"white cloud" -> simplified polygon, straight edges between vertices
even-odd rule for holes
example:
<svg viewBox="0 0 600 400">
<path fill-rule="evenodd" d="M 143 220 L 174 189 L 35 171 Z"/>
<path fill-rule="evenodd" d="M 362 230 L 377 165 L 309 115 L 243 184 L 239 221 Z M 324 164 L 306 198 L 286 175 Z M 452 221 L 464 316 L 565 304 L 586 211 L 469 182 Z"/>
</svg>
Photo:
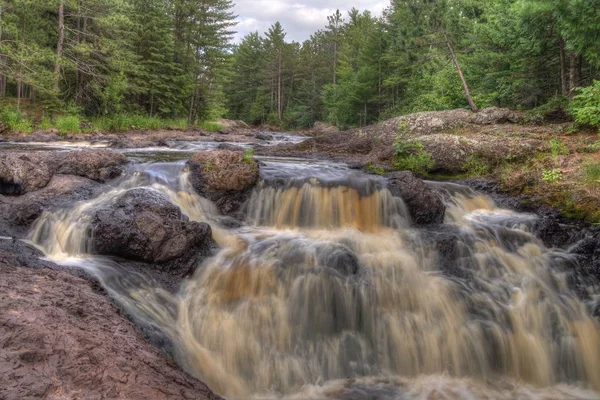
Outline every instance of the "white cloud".
<svg viewBox="0 0 600 400">
<path fill-rule="evenodd" d="M 238 43 L 242 37 L 251 32 L 257 31 L 261 34 L 267 31 L 272 24 L 279 21 L 287 34 L 286 40 L 304 41 L 314 32 L 325 27 L 327 23 L 327 16 L 333 14 L 338 8 L 346 18 L 347 11 L 354 7 L 361 11 L 368 10 L 377 16 L 389 5 L 389 1 L 383 0 L 354 0 L 352 4 L 342 0 L 305 0 L 301 3 L 296 0 L 238 0 L 234 7 L 234 11 L 238 18 L 238 24 L 234 29 L 238 32 L 233 39 Z"/>
</svg>

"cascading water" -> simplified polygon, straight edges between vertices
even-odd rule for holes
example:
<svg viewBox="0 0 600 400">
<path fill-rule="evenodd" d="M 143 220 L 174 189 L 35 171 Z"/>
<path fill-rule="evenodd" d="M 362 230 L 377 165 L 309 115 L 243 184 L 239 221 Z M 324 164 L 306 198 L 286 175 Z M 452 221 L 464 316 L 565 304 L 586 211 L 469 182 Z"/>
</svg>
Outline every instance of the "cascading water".
<svg viewBox="0 0 600 400">
<path fill-rule="evenodd" d="M 381 179 L 350 172 L 341 166 L 270 161 L 261 169 L 262 180 L 247 205 L 248 225 L 233 229 L 218 228 L 217 209 L 190 188 L 182 163 L 139 165 L 111 190 L 70 210 L 43 214 L 29 238 L 51 257 L 64 262 L 69 256 L 87 257 L 70 262 L 94 271 L 112 295 L 132 313 L 164 331 L 172 340 L 179 362 L 188 371 L 208 383 L 213 390 L 229 398 L 266 397 L 316 397 L 357 399 L 366 397 L 405 398 L 596 398 L 600 389 L 600 324 L 591 314 L 592 305 L 578 299 L 567 286 L 566 269 L 574 266 L 566 254 L 546 249 L 529 229 L 535 217 L 498 209 L 491 200 L 465 188 L 437 184 L 447 203 L 446 223 L 438 228 L 413 229 L 402 201 L 392 196 Z M 90 210 L 105 206 L 127 190 L 142 185 L 164 192 L 190 219 L 211 221 L 221 250 L 205 261 L 174 295 L 154 286 L 152 281 L 139 277 L 125 285 L 110 277 L 123 275 L 117 262 L 85 256 Z M 589 292 L 597 298 L 598 287 L 592 287 Z"/>
</svg>

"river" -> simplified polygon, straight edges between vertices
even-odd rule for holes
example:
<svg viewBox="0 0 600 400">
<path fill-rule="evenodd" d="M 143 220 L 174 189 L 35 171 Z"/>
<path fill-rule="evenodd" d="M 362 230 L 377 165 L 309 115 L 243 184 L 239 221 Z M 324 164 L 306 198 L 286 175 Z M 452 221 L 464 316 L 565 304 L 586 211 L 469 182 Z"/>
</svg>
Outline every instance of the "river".
<svg viewBox="0 0 600 400">
<path fill-rule="evenodd" d="M 140 323 L 154 327 L 170 339 L 178 364 L 226 398 L 439 399 L 515 399 L 600 398 L 600 323 L 592 313 L 599 299 L 600 287 L 589 285 L 590 298 L 583 302 L 568 286 L 566 270 L 577 267 L 574 259 L 563 250 L 546 248 L 530 229 L 538 217 L 499 208 L 489 197 L 459 185 L 429 182 L 442 195 L 447 209 L 444 224 L 431 228 L 415 228 L 401 199 L 392 196 L 383 178 L 357 171 L 341 163 L 262 157 L 260 179 L 247 204 L 243 224 L 228 224 L 213 204 L 192 189 L 184 159 L 192 152 L 215 148 L 210 144 L 187 144 L 171 151 L 176 155 L 166 162 L 155 153 L 166 149 L 126 149 L 133 161 L 123 176 L 109 185 L 97 198 L 43 213 L 28 237 L 50 260 L 94 274 L 114 300 Z M 89 231 L 92 212 L 108 205 L 127 191 L 141 186 L 162 192 L 192 220 L 210 223 L 218 248 L 174 294 L 145 274 L 128 270 L 116 259 L 91 255 Z M 453 244 L 450 256 L 440 249 L 440 238 Z"/>
</svg>

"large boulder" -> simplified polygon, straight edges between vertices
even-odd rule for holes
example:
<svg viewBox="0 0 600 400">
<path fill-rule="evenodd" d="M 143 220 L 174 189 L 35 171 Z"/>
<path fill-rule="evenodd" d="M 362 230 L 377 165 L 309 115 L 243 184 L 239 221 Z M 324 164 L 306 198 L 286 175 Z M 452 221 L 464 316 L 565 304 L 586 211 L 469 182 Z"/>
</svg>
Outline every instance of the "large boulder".
<svg viewBox="0 0 600 400">
<path fill-rule="evenodd" d="M 44 153 L 36 152 L 2 152 L 0 155 L 0 194 L 5 195 L 20 195 L 40 189 L 46 186 L 52 178 L 53 172 L 50 166 L 39 155 Z"/>
<path fill-rule="evenodd" d="M 252 189 L 256 184 L 259 178 L 258 164 L 243 153 L 226 150 L 213 151 L 194 154 L 188 162 L 191 183 L 197 192 L 215 203 L 223 214 L 230 214 L 239 210 L 241 206 L 248 198 Z"/>
<path fill-rule="evenodd" d="M 194 258 L 199 254 L 208 254 L 212 245 L 212 233 L 209 224 L 190 221 L 165 195 L 152 189 L 139 188 L 128 191 L 120 197 L 109 208 L 97 210 L 93 216 L 91 226 L 92 248 L 95 253 L 122 257 L 128 259 L 161 264 L 180 259 L 189 259 Z"/>
<path fill-rule="evenodd" d="M 21 195 L 41 189 L 47 186 L 54 174 L 73 175 L 84 177 L 100 182 L 104 182 L 119 176 L 122 172 L 121 166 L 128 161 L 123 154 L 108 150 L 101 150 L 75 150 L 66 152 L 62 151 L 8 151 L 0 153 L 0 194 L 7 195 Z"/>
<path fill-rule="evenodd" d="M 440 224 L 444 221 L 445 211 L 445 206 L 441 199 L 435 191 L 428 187 L 426 183 L 419 179 L 411 172 L 407 171 L 395 172 L 387 175 L 387 187 L 394 196 L 402 198 L 408 209 L 413 222 L 417 226 L 436 224 Z"/>
<path fill-rule="evenodd" d="M 24 236 L 32 223 L 41 215 L 43 211 L 58 206 L 63 206 L 74 202 L 88 199 L 94 196 L 100 190 L 101 184 L 86 178 L 67 175 L 54 175 L 48 184 L 43 188 L 17 197 L 11 196 L 0 196 L 0 236 L 7 236 L 20 237 Z"/>
<path fill-rule="evenodd" d="M 127 159 L 123 154 L 109 150 L 102 149 L 100 150 L 77 150 L 57 154 L 56 166 L 55 171 L 60 174 L 75 175 L 85 177 L 100 182 L 104 182 L 119 176 L 122 172 L 120 166 L 127 163 Z"/>
</svg>

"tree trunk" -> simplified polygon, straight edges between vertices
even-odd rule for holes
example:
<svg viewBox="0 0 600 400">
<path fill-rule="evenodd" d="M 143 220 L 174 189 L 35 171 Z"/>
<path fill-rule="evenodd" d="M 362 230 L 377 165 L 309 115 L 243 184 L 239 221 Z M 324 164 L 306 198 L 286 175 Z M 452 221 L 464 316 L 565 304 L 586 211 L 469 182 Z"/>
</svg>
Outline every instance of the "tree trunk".
<svg viewBox="0 0 600 400">
<path fill-rule="evenodd" d="M 58 93 L 59 88 L 60 74 L 60 61 L 63 53 L 64 31 L 64 0 L 61 0 L 59 5 L 58 18 L 58 38 L 56 52 L 56 61 L 54 70 L 55 78 L 55 89 Z"/>
<path fill-rule="evenodd" d="M 333 64 L 333 85 L 336 85 L 337 81 L 337 37 L 336 40 L 334 41 L 334 45 Z"/>
<path fill-rule="evenodd" d="M 21 101 L 22 83 L 21 81 L 17 81 L 17 85 L 16 89 L 17 93 L 17 109 L 20 109 Z"/>
<path fill-rule="evenodd" d="M 561 92 L 563 96 L 567 97 L 569 94 L 569 82 L 567 76 L 566 58 L 565 51 L 565 44 L 564 40 L 561 36 L 559 40 L 560 58 L 560 64 L 561 86 Z"/>
<path fill-rule="evenodd" d="M 5 97 L 6 95 L 6 89 L 7 79 L 5 74 L 0 74 L 0 97 Z M 2 26 L 1 22 L 2 22 L 3 9 L 4 8 L 0 7 L 0 43 L 2 39 Z M 0 62 L 2 62 L 3 61 L 5 57 L 4 56 L 0 56 Z"/>
<path fill-rule="evenodd" d="M 280 123 L 282 120 L 282 104 L 283 106 L 282 97 L 282 87 L 281 83 L 282 77 L 282 52 L 280 48 L 279 52 L 278 73 L 278 116 Z"/>
<path fill-rule="evenodd" d="M 577 62 L 578 58 L 574 51 L 570 51 L 569 54 L 570 61 L 569 76 L 569 98 L 573 98 L 575 92 L 575 88 L 576 88 L 578 84 L 577 79 L 577 69 L 578 71 Z"/>
<path fill-rule="evenodd" d="M 474 102 L 472 97 L 467 83 L 465 79 L 460 65 L 458 59 L 457 59 L 452 46 L 447 36 L 445 34 L 445 40 L 451 56 L 456 68 L 462 83 L 466 98 L 473 112 L 478 112 L 479 110 Z"/>
</svg>

